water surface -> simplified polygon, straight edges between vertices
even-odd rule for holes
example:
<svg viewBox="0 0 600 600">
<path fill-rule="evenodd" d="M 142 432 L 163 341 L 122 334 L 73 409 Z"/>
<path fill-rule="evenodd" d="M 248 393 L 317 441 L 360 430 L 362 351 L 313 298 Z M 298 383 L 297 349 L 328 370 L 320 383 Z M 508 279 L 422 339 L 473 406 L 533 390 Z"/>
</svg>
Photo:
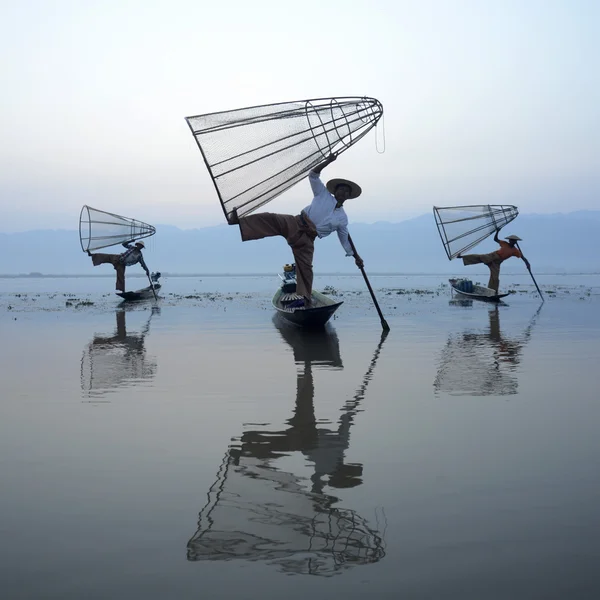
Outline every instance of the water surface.
<svg viewBox="0 0 600 600">
<path fill-rule="evenodd" d="M 541 306 L 530 279 L 506 277 L 506 285 L 516 291 L 498 307 L 453 298 L 443 277 L 394 277 L 372 279 L 391 331 L 386 338 L 360 278 L 322 278 L 317 285 L 331 285 L 344 304 L 325 331 L 309 335 L 275 320 L 269 302 L 276 283 L 272 278 L 173 278 L 164 282 L 163 300 L 127 307 L 116 302 L 108 279 L 0 280 L 0 459 L 2 466 L 0 577 L 6 598 L 303 598 L 307 597 L 450 598 L 597 598 L 600 591 L 598 525 L 600 521 L 598 365 L 600 361 L 599 279 L 594 277 L 545 276 L 538 278 L 548 300 Z"/>
</svg>

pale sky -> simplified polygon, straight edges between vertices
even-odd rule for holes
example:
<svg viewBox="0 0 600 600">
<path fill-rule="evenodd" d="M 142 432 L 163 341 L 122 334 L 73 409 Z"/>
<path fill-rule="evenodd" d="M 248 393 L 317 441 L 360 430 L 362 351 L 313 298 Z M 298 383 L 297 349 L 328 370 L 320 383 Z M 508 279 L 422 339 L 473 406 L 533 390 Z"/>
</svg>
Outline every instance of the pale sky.
<svg viewBox="0 0 600 600">
<path fill-rule="evenodd" d="M 82 204 L 150 222 L 188 228 L 225 223 L 218 199 L 185 116 L 275 102 L 338 96 L 372 96 L 384 105 L 384 121 L 323 172 L 323 178 L 346 177 L 361 183 L 364 195 L 346 205 L 351 222 L 395 221 L 430 212 L 433 205 L 516 203 L 522 213 L 600 209 L 600 2 L 579 0 L 390 0 L 250 1 L 0 0 L 1 145 L 0 150 L 0 233 L 42 228 L 76 229 Z M 299 184 L 262 209 L 295 214 L 311 200 L 310 185 Z M 385 133 L 385 153 L 378 154 L 375 141 Z"/>
</svg>

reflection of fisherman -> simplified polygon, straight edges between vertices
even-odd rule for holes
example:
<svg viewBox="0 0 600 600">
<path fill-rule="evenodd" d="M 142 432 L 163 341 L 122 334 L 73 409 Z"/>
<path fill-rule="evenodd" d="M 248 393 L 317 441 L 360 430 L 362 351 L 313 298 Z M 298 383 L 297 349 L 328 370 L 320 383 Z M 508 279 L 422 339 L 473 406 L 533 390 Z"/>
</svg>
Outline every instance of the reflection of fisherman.
<svg viewBox="0 0 600 600">
<path fill-rule="evenodd" d="M 243 241 L 256 240 L 274 236 L 283 236 L 291 247 L 294 255 L 297 273 L 297 294 L 303 297 L 288 305 L 292 308 L 306 307 L 310 306 L 312 294 L 314 241 L 316 237 L 323 238 L 336 231 L 347 256 L 353 256 L 358 267 L 365 265 L 360 257 L 354 253 L 348 238 L 348 219 L 343 207 L 344 201 L 358 197 L 361 193 L 361 188 L 353 182 L 343 179 L 334 179 L 328 182 L 326 187 L 321 181 L 320 172 L 328 165 L 336 159 L 336 155 L 332 154 L 310 172 L 309 179 L 314 196 L 311 204 L 296 216 L 272 213 L 261 213 L 238 218 L 237 209 L 233 210 L 228 224 L 239 224 Z"/>
<path fill-rule="evenodd" d="M 498 294 L 500 267 L 503 261 L 513 256 L 522 259 L 529 269 L 530 266 L 528 261 L 522 254 L 518 248 L 515 248 L 516 242 L 522 239 L 515 235 L 511 235 L 507 237 L 508 243 L 498 238 L 499 229 L 497 229 L 495 234 L 494 239 L 500 246 L 498 250 L 494 252 L 486 254 L 473 254 L 465 255 L 457 254 L 457 258 L 462 258 L 464 266 L 483 263 L 489 268 L 490 272 L 489 282 L 487 287 L 494 290 Z"/>
<path fill-rule="evenodd" d="M 342 367 L 337 338 L 333 332 L 326 330 L 322 333 L 302 336 L 290 328 L 279 328 L 280 333 L 293 349 L 296 362 L 301 367 L 297 374 L 296 404 L 293 416 L 288 420 L 289 427 L 282 431 L 247 431 L 242 435 L 240 447 L 230 449 L 208 494 L 208 501 L 199 514 L 198 529 L 187 544 L 187 560 L 229 560 L 236 558 L 267 561 L 278 566 L 287 572 L 330 576 L 344 568 L 378 561 L 386 555 L 381 534 L 355 511 L 335 506 L 340 500 L 323 492 L 325 485 L 339 489 L 361 484 L 362 464 L 344 464 L 344 454 L 349 442 L 349 431 L 380 349 L 380 343 L 363 384 L 353 399 L 346 403 L 336 431 L 317 426 L 314 405 L 313 365 L 332 369 Z M 303 478 L 274 465 L 273 460 L 299 450 L 314 463 L 311 490 L 305 489 Z M 330 476 L 327 482 L 321 480 L 324 475 Z"/>
<path fill-rule="evenodd" d="M 500 311 L 497 306 L 489 311 L 489 332 L 466 332 L 450 334 L 442 355 L 436 378 L 433 385 L 436 392 L 445 392 L 455 395 L 509 395 L 517 393 L 518 383 L 516 372 L 520 363 L 524 347 L 530 338 L 534 324 L 542 306 L 540 306 L 521 335 L 503 336 L 500 325 Z"/>
<path fill-rule="evenodd" d="M 88 249 L 87 253 L 92 259 L 94 267 L 103 264 L 112 264 L 116 272 L 116 290 L 123 292 L 125 291 L 125 268 L 139 263 L 149 277 L 149 270 L 144 261 L 141 249 L 146 247 L 143 241 L 135 242 L 135 246 L 132 246 L 133 240 L 122 244 L 127 250 L 121 254 L 91 253 Z"/>
<path fill-rule="evenodd" d="M 88 395 L 98 396 L 135 380 L 146 379 L 153 377 L 156 371 L 156 362 L 154 357 L 146 357 L 145 337 L 149 333 L 151 320 L 154 314 L 159 314 L 158 310 L 153 309 L 146 323 L 139 332 L 127 332 L 126 321 L 126 310 L 116 310 L 116 329 L 113 335 L 95 335 L 84 350 L 81 367 L 81 382 L 82 390 Z"/>
</svg>

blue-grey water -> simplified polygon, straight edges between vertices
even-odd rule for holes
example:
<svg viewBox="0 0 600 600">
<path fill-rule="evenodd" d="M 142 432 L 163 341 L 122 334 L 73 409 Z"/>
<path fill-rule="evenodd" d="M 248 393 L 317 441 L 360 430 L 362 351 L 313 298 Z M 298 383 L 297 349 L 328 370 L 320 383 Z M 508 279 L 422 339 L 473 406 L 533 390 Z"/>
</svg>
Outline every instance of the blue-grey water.
<svg viewBox="0 0 600 600">
<path fill-rule="evenodd" d="M 547 299 L 542 306 L 529 276 L 503 276 L 502 286 L 513 291 L 498 307 L 453 297 L 443 276 L 372 277 L 372 283 L 391 331 L 385 336 L 361 277 L 317 277 L 315 285 L 345 302 L 324 332 L 308 334 L 275 320 L 270 303 L 277 277 L 205 277 L 164 279 L 160 299 L 124 307 L 112 293 L 112 278 L 0 279 L 0 590 L 9 599 L 320 598 L 594 599 L 600 597 L 600 399 L 600 276 L 544 275 L 537 278 Z M 145 286 L 144 279 L 129 278 L 129 287 Z"/>
</svg>

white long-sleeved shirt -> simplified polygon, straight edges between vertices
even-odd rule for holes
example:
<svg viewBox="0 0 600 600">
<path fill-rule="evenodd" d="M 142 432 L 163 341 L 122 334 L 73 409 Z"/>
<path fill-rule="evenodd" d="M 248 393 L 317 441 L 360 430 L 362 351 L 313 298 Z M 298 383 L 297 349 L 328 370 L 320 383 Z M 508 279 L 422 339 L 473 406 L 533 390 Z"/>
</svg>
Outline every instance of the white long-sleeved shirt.
<svg viewBox="0 0 600 600">
<path fill-rule="evenodd" d="M 351 246 L 348 239 L 348 218 L 343 207 L 336 208 L 337 201 L 322 182 L 318 173 L 311 171 L 308 176 L 314 196 L 311 204 L 304 209 L 304 212 L 316 226 L 317 233 L 319 238 L 326 237 L 336 230 L 341 244 L 346 252 L 346 256 L 354 256 Z"/>
</svg>

